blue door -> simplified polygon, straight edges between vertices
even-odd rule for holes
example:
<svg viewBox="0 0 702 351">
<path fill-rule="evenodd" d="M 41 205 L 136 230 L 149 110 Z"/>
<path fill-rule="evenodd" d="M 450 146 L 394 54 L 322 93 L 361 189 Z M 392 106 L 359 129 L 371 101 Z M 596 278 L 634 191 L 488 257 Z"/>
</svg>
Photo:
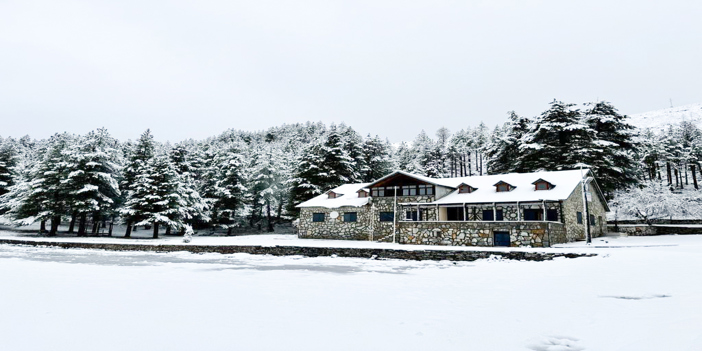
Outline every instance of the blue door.
<svg viewBox="0 0 702 351">
<path fill-rule="evenodd" d="M 509 247 L 510 245 L 510 237 L 509 232 L 496 232 L 498 231 L 494 232 L 494 246 L 500 246 Z"/>
</svg>

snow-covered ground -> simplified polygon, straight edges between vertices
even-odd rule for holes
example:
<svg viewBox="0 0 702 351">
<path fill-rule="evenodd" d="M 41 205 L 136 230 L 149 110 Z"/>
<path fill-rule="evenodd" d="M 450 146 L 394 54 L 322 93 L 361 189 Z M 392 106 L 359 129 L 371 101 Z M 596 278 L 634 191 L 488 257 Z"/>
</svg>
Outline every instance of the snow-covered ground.
<svg viewBox="0 0 702 351">
<path fill-rule="evenodd" d="M 680 122 L 685 121 L 691 122 L 702 129 L 702 103 L 696 103 L 698 104 L 693 104 L 647 112 L 630 116 L 629 123 L 641 129 L 651 128 L 655 131 L 666 129 L 668 125 L 678 125 Z"/>
<path fill-rule="evenodd" d="M 0 350 L 441 350 L 702 350 L 702 284 L 698 278 L 702 260 L 702 235 L 680 236 L 598 238 L 590 248 L 581 243 L 562 245 L 566 249 L 599 253 L 596 257 L 536 262 L 485 260 L 467 263 L 333 258 L 274 257 L 270 256 L 173 253 L 119 252 L 0 245 Z"/>
</svg>

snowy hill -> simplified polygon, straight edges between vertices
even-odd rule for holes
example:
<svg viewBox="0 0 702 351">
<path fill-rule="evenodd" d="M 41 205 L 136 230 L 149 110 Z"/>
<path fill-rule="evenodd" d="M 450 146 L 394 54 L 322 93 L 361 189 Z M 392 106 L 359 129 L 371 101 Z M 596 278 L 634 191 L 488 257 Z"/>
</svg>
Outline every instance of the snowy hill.
<svg viewBox="0 0 702 351">
<path fill-rule="evenodd" d="M 640 129 L 644 129 L 651 128 L 655 130 L 664 128 L 668 125 L 676 125 L 683 121 L 692 121 L 697 127 L 702 128 L 702 103 L 697 103 L 683 106 L 670 108 L 647 112 L 630 116 L 629 123 Z"/>
</svg>

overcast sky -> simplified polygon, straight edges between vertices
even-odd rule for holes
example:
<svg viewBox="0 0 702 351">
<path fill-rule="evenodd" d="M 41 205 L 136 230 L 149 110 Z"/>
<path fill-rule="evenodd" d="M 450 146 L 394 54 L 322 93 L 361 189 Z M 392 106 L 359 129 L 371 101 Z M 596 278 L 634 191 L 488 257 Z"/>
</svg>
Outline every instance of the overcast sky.
<svg viewBox="0 0 702 351">
<path fill-rule="evenodd" d="M 259 130 L 276 125 L 306 121 L 345 122 L 364 135 L 377 134 L 392 141 L 411 140 L 422 128 L 432 135 L 443 125 L 453 131 L 485 122 L 491 127 L 506 120 L 507 110 L 531 117 L 545 110 L 553 99 L 579 103 L 600 99 L 610 101 L 623 113 L 632 114 L 669 107 L 702 102 L 702 1 L 562 1 L 329 1 L 209 1 L 182 1 L 130 0 L 110 1 L 0 0 L 0 137 L 30 135 L 41 139 L 57 132 L 83 133 L 104 126 L 118 139 L 136 139 L 145 128 L 151 128 L 158 140 L 203 139 L 228 129 Z"/>
</svg>

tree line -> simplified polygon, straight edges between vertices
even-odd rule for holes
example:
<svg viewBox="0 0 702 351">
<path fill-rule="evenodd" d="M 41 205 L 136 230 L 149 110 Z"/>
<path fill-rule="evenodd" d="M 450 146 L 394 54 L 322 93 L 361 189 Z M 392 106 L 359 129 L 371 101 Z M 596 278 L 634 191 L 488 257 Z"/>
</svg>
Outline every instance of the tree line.
<svg viewBox="0 0 702 351">
<path fill-rule="evenodd" d="M 0 138 L 0 216 L 5 223 L 24 225 L 37 222 L 52 236 L 61 222 L 68 224 L 68 231 L 84 235 L 96 232 L 101 222 L 126 223 L 126 237 L 134 226 L 150 225 L 157 236 L 160 227 L 168 233 L 182 233 L 193 228 L 221 228 L 229 234 L 238 227 L 272 232 L 276 225 L 290 221 L 297 215 L 295 205 L 344 183 L 371 182 L 397 169 L 432 177 L 458 177 L 515 172 L 592 168 L 606 197 L 625 196 L 627 189 L 646 186 L 648 181 L 665 179 L 670 187 L 678 189 L 688 184 L 688 178 L 695 184 L 702 152 L 699 148 L 702 133 L 691 123 L 683 123 L 664 132 L 645 131 L 639 135 L 611 103 L 599 102 L 577 105 L 554 100 L 546 111 L 530 119 L 510 111 L 507 123 L 490 130 L 484 123 L 452 132 L 442 126 L 432 138 L 423 130 L 411 142 L 392 143 L 377 136 L 362 136 L 349 126 L 342 124 L 305 123 L 285 125 L 258 132 L 231 130 L 204 140 L 187 140 L 174 145 L 156 142 L 148 129 L 135 141 L 118 141 L 102 128 L 80 136 L 62 132 L 44 140 Z"/>
</svg>

